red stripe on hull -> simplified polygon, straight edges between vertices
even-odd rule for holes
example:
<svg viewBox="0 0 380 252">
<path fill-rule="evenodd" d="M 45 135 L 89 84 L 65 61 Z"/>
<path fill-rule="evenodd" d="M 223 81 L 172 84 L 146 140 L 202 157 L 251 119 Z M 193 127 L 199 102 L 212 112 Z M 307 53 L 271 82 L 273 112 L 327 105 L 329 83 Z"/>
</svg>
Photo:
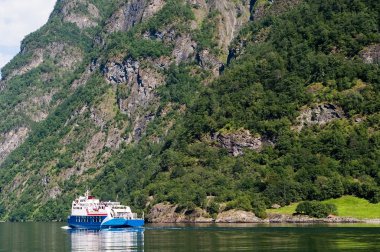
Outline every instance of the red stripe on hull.
<svg viewBox="0 0 380 252">
<path fill-rule="evenodd" d="M 89 213 L 89 212 L 86 208 L 87 215 L 90 216 L 107 216 L 107 214 L 96 214 L 98 213 L 93 214 Z"/>
</svg>

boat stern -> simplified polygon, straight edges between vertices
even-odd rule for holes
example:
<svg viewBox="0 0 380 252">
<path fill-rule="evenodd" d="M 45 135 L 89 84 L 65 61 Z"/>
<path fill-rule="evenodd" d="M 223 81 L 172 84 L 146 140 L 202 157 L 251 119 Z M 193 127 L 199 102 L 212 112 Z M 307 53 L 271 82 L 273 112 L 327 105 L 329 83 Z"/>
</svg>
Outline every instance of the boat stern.
<svg viewBox="0 0 380 252">
<path fill-rule="evenodd" d="M 134 219 L 116 218 L 107 218 L 102 222 L 101 227 L 102 228 L 119 228 L 136 227 L 140 227 L 144 226 L 144 220 L 142 219 Z"/>
</svg>

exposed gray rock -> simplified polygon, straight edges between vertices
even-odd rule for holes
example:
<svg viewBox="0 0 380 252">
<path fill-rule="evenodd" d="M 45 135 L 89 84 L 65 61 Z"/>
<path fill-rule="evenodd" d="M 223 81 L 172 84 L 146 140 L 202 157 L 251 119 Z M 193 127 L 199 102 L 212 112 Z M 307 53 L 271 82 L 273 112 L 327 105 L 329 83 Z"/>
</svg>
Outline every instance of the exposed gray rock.
<svg viewBox="0 0 380 252">
<path fill-rule="evenodd" d="M 43 49 L 45 53 L 44 54 L 44 58 L 49 58 L 53 59 L 57 62 L 56 65 L 66 70 L 72 69 L 76 66 L 82 61 L 83 55 L 82 51 L 79 49 L 75 47 L 73 47 L 65 43 L 59 42 L 53 42 Z"/>
<path fill-rule="evenodd" d="M 233 209 L 233 210 L 226 211 L 218 214 L 216 219 L 215 222 L 218 223 L 258 223 L 263 222 L 263 220 L 255 216 L 255 214 L 251 212 L 241 210 L 237 210 Z"/>
<path fill-rule="evenodd" d="M 227 53 L 229 45 L 240 30 L 242 26 L 248 22 L 250 17 L 250 1 L 246 0 L 240 1 L 218 0 L 211 0 L 207 2 L 210 11 L 217 11 L 220 13 L 220 17 L 218 21 L 218 38 L 219 46 L 222 50 L 222 52 Z"/>
<path fill-rule="evenodd" d="M 36 49 L 33 53 L 31 59 L 22 66 L 19 68 L 13 70 L 10 74 L 5 77 L 5 81 L 6 80 L 13 78 L 13 77 L 22 75 L 37 67 L 41 64 L 42 64 L 44 59 L 43 54 L 43 49 Z"/>
<path fill-rule="evenodd" d="M 177 207 L 170 204 L 161 203 L 159 204 L 154 205 L 147 216 L 149 222 L 154 223 L 175 223 L 177 218 L 177 213 L 175 212 L 176 208 Z"/>
<path fill-rule="evenodd" d="M 197 61 L 200 66 L 204 69 L 210 70 L 214 76 L 219 76 L 221 72 L 222 72 L 224 68 L 224 64 L 216 57 L 214 55 L 210 54 L 209 50 L 203 50 L 197 54 Z"/>
<path fill-rule="evenodd" d="M 165 1 L 163 0 L 150 0 L 148 4 L 147 4 L 143 14 L 142 20 L 144 21 L 148 19 L 154 15 L 155 14 L 162 9 L 165 4 Z"/>
<path fill-rule="evenodd" d="M 257 21 L 261 19 L 266 16 L 266 11 L 272 3 L 272 1 L 268 1 L 270 0 L 266 1 L 254 1 L 256 2 L 252 9 L 251 18 L 253 20 Z"/>
<path fill-rule="evenodd" d="M 154 114 L 148 114 L 140 117 L 139 115 L 134 121 L 134 127 L 132 133 L 132 139 L 136 141 L 139 141 L 142 137 L 142 136 L 145 131 L 147 126 L 150 121 L 154 120 Z"/>
<path fill-rule="evenodd" d="M 363 60 L 365 63 L 370 64 L 380 64 L 380 44 L 373 44 L 363 49 L 359 54 L 359 55 Z"/>
<path fill-rule="evenodd" d="M 248 149 L 256 151 L 260 151 L 265 144 L 270 145 L 274 145 L 269 141 L 264 139 L 260 136 L 252 136 L 249 130 L 242 129 L 234 132 L 223 133 L 219 132 L 213 137 L 217 142 L 219 146 L 228 150 L 228 152 L 234 156 L 239 156 L 244 154 L 244 149 Z"/>
<path fill-rule="evenodd" d="M 251 7 L 251 19 L 257 21 L 269 15 L 279 15 L 285 12 L 294 7 L 302 2 L 302 0 L 268 0 L 264 1 L 251 1 L 255 4 Z"/>
<path fill-rule="evenodd" d="M 282 207 L 278 204 L 274 204 L 270 207 L 273 209 L 278 209 Z"/>
<path fill-rule="evenodd" d="M 96 71 L 99 67 L 100 66 L 99 63 L 95 60 L 93 61 L 92 61 L 90 65 L 88 65 L 86 69 L 83 73 L 79 79 L 74 80 L 70 88 L 73 91 L 79 87 L 85 85 L 94 71 Z"/>
<path fill-rule="evenodd" d="M 127 115 L 131 120 L 132 125 L 129 125 L 132 129 L 128 137 L 123 140 L 127 143 L 133 142 L 131 140 L 139 141 L 145 131 L 147 124 L 154 119 L 154 113 L 150 112 L 156 110 L 158 106 L 158 98 L 155 92 L 156 88 L 164 83 L 164 77 L 152 66 L 148 66 L 145 61 L 142 68 L 140 62 L 132 59 L 128 59 L 123 61 L 111 61 L 106 64 L 103 70 L 104 76 L 109 83 L 117 86 L 118 90 L 117 104 L 121 112 Z"/>
<path fill-rule="evenodd" d="M 53 42 L 48 45 L 44 48 L 38 48 L 32 51 L 32 56 L 30 60 L 25 64 L 19 68 L 12 71 L 5 79 L 6 80 L 13 78 L 15 76 L 19 76 L 24 74 L 36 68 L 42 64 L 45 60 L 49 58 L 53 60 L 57 66 L 62 68 L 62 70 L 71 70 L 81 62 L 83 58 L 83 54 L 81 50 L 77 48 L 61 42 Z M 29 50 L 26 47 L 22 53 L 25 53 Z"/>
<path fill-rule="evenodd" d="M 158 31 L 153 31 L 155 32 L 150 31 L 146 31 L 143 35 L 143 38 L 147 39 L 163 41 L 163 42 L 168 44 L 174 42 L 176 39 L 177 34 L 175 30 L 170 28 L 169 28 Z M 188 38 L 188 35 L 187 36 Z"/>
<path fill-rule="evenodd" d="M 134 26 L 142 21 L 145 9 L 147 2 L 146 0 L 131 0 L 125 4 L 117 11 L 113 14 L 107 23 L 106 27 L 106 31 L 110 33 L 120 31 L 127 31 Z M 152 14 L 152 12 L 148 12 L 146 15 Z"/>
<path fill-rule="evenodd" d="M 5 88 L 6 84 L 4 80 L 0 80 L 0 91 L 1 91 Z"/>
<path fill-rule="evenodd" d="M 36 122 L 39 122 L 46 119 L 48 115 L 49 111 L 49 106 L 52 100 L 53 95 L 58 91 L 54 89 L 40 96 L 37 96 L 31 97 L 27 100 L 20 103 L 15 107 L 15 111 L 18 112 L 25 113 L 32 120 Z"/>
<path fill-rule="evenodd" d="M 63 0 L 64 3 L 62 8 L 60 11 L 63 17 L 63 21 L 76 24 L 80 29 L 88 28 L 97 26 L 100 16 L 99 11 L 95 5 L 86 0 Z M 82 12 L 83 7 L 87 12 Z M 81 11 L 78 11 L 79 8 Z"/>
<path fill-rule="evenodd" d="M 238 210 L 234 209 L 219 213 L 215 219 L 210 218 L 203 210 L 198 208 L 188 213 L 186 209 L 179 211 L 177 210 L 177 206 L 166 203 L 160 203 L 153 206 L 150 212 L 147 216 L 149 222 L 154 223 L 231 223 L 380 223 L 380 219 L 358 219 L 350 217 L 340 217 L 331 215 L 325 218 L 316 218 L 303 215 L 270 214 L 269 213 L 268 218 L 264 219 L 256 217 L 254 213 L 246 211 Z"/>
<path fill-rule="evenodd" d="M 189 35 L 185 35 L 177 38 L 176 40 L 174 49 L 172 53 L 173 56 L 177 65 L 182 62 L 186 61 L 192 57 L 194 56 L 196 46 L 197 46 L 196 42 L 192 41 L 191 37 Z"/>
<path fill-rule="evenodd" d="M 128 79 L 127 63 L 111 62 L 109 62 L 106 66 L 104 70 L 105 76 L 108 82 L 114 84 L 126 83 Z M 138 65 L 135 65 L 136 68 L 138 68 Z"/>
<path fill-rule="evenodd" d="M 9 154 L 24 142 L 28 135 L 29 131 L 29 129 L 25 127 L 20 127 L 20 128 L 13 130 L 10 131 L 1 135 L 0 142 L 0 163 L 2 163 Z"/>
<path fill-rule="evenodd" d="M 126 88 L 127 92 L 126 97 L 123 97 L 118 100 L 119 108 L 129 116 L 132 117 L 139 108 L 146 108 L 155 97 L 154 90 L 164 82 L 163 77 L 154 69 L 146 67 L 140 69 L 140 62 L 132 59 L 127 59 L 127 60 L 120 62 L 115 61 L 107 63 L 104 69 L 104 74 L 108 82 L 112 84 L 122 84 L 127 85 Z"/>
<path fill-rule="evenodd" d="M 345 117 L 344 114 L 343 110 L 334 104 L 327 103 L 325 104 L 321 104 L 313 106 L 313 107 L 302 110 L 299 117 L 297 119 L 297 124 L 299 124 L 293 128 L 297 130 L 297 131 L 301 131 L 304 126 L 320 125 L 324 125 L 334 120 L 340 119 Z"/>
<path fill-rule="evenodd" d="M 60 195 L 61 195 L 62 192 L 60 187 L 58 186 L 54 186 L 54 187 L 49 189 L 47 193 L 49 199 L 55 199 Z"/>
<path fill-rule="evenodd" d="M 295 215 L 275 214 L 269 214 L 268 219 L 269 223 L 360 223 L 365 221 L 357 219 L 356 218 L 348 217 L 329 216 L 326 218 L 317 218 L 311 217 L 304 215 Z"/>
<path fill-rule="evenodd" d="M 76 166 L 79 167 L 79 171 L 77 170 L 76 169 L 75 174 L 80 175 L 85 171 L 91 167 L 96 167 L 95 163 L 97 155 L 101 152 L 105 145 L 106 135 L 104 132 L 97 132 L 97 133 L 93 135 L 91 139 L 88 143 L 85 149 L 82 153 L 79 154 L 80 158 L 77 162 Z"/>
<path fill-rule="evenodd" d="M 209 217 L 202 209 L 198 208 L 189 212 L 185 209 L 178 211 L 176 205 L 172 205 L 167 203 L 160 203 L 153 206 L 147 217 L 149 222 L 154 223 L 208 223 L 213 222 L 213 219 Z"/>
</svg>

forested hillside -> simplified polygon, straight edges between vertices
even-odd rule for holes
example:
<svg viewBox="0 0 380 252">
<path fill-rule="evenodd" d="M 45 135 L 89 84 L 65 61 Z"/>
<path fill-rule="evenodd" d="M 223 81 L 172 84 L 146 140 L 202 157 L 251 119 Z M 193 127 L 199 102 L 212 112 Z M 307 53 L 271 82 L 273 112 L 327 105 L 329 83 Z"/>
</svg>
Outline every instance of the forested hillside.
<svg viewBox="0 0 380 252">
<path fill-rule="evenodd" d="M 0 101 L 0 143 L 0 218 L 8 220 L 63 220 L 69 211 L 71 200 L 87 188 L 102 199 L 117 199 L 139 211 L 150 212 L 153 220 L 155 210 L 164 205 L 174 207 L 176 212 L 188 215 L 198 211 L 204 218 L 215 218 L 219 213 L 232 209 L 251 211 L 261 218 L 266 216 L 265 210 L 275 204 L 282 206 L 304 200 L 324 200 L 352 194 L 375 203 L 380 201 L 380 2 L 373 0 L 309 0 L 241 1 L 167 0 L 137 1 L 65 0 L 57 3 L 48 23 L 23 41 L 21 53 L 2 70 Z"/>
</svg>

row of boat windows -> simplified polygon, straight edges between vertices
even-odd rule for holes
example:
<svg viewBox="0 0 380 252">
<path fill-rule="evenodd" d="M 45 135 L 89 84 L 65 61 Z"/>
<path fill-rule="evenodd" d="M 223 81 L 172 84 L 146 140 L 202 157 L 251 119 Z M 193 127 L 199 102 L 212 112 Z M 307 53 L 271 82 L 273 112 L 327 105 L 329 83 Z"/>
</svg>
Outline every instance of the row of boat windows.
<svg viewBox="0 0 380 252">
<path fill-rule="evenodd" d="M 82 209 L 82 207 L 78 207 L 74 206 L 73 209 Z M 100 207 L 97 208 L 99 209 L 105 209 L 105 207 L 104 206 L 100 206 Z"/>
<path fill-rule="evenodd" d="M 76 217 L 76 222 L 102 222 L 102 217 L 98 216 L 91 217 L 87 216 L 85 217 Z"/>
</svg>

